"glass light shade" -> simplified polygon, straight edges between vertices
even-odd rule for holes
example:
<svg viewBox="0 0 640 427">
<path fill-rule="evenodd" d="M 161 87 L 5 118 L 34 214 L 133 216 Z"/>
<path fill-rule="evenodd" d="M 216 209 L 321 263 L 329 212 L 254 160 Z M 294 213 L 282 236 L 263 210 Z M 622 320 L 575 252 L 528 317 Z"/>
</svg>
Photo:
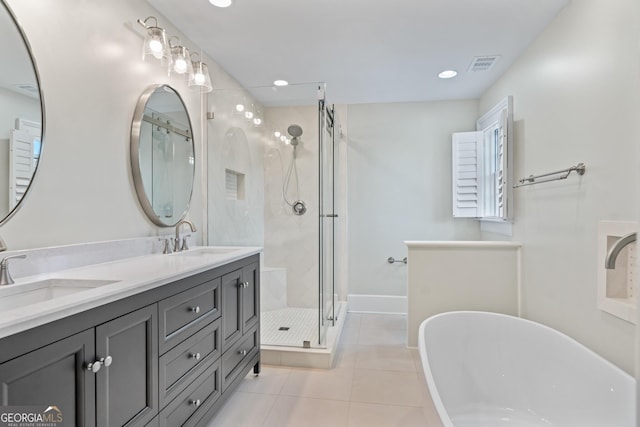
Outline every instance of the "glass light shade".
<svg viewBox="0 0 640 427">
<path fill-rule="evenodd" d="M 147 27 L 147 33 L 144 41 L 142 59 L 146 60 L 150 59 L 159 61 L 163 64 L 169 65 L 172 63 L 171 54 L 164 29 L 159 27 Z"/>
<path fill-rule="evenodd" d="M 175 74 L 183 76 L 185 80 L 190 78 L 191 75 L 193 75 L 193 66 L 192 62 L 190 58 L 190 54 L 187 48 L 182 46 L 172 46 L 171 49 L 172 63 L 169 67 L 169 75 Z"/>
<path fill-rule="evenodd" d="M 188 85 L 190 89 L 199 90 L 204 93 L 212 92 L 212 85 L 207 65 L 201 61 L 195 61 L 192 65 L 193 69 L 193 73 L 189 77 Z"/>
</svg>

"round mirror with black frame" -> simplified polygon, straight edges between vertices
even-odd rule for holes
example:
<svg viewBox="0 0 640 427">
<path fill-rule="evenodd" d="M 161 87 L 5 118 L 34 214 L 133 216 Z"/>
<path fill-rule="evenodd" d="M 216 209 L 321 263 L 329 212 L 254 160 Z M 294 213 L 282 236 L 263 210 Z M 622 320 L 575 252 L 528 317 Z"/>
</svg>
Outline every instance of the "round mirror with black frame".
<svg viewBox="0 0 640 427">
<path fill-rule="evenodd" d="M 40 81 L 34 58 L 26 37 L 16 18 L 6 3 L 0 0 L 0 55 L 2 62 L 0 69 L 0 164 L 4 166 L 0 167 L 0 224 L 5 223 L 23 205 L 34 181 L 41 158 L 44 130 L 44 105 L 40 87 Z"/>
<path fill-rule="evenodd" d="M 167 85 L 153 85 L 140 96 L 134 114 L 131 137 L 131 157 L 133 178 L 138 198 L 146 214 L 154 224 L 164 227 L 172 227 L 185 217 L 188 212 L 192 194 L 195 170 L 195 154 L 192 128 L 189 115 L 182 99 L 175 89 Z"/>
</svg>

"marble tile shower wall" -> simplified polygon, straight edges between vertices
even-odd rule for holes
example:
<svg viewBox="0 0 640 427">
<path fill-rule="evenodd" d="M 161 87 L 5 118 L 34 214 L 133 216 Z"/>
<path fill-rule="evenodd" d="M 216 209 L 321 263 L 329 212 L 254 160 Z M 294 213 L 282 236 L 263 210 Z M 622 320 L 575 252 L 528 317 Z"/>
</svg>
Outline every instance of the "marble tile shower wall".
<svg viewBox="0 0 640 427">
<path fill-rule="evenodd" d="M 264 168 L 263 163 L 266 131 L 264 127 L 254 127 L 241 116 L 233 114 L 234 99 L 242 91 L 236 90 L 218 90 L 209 97 L 208 111 L 215 113 L 215 119 L 207 121 L 207 128 L 208 232 L 208 244 L 216 245 L 264 246 Z M 225 188 L 225 170 L 230 170 L 243 176 L 244 180 L 244 189 L 238 199 L 228 198 Z"/>
<path fill-rule="evenodd" d="M 265 267 L 277 267 L 286 269 L 288 306 L 295 307 L 315 308 L 318 302 L 318 142 L 317 107 L 276 107 L 268 108 L 265 115 L 268 126 L 277 129 L 286 129 L 290 125 L 295 123 L 301 126 L 304 132 L 297 150 L 297 168 L 299 180 L 299 195 L 297 194 L 295 176 L 292 176 L 287 195 L 290 201 L 300 199 L 306 203 L 307 213 L 297 217 L 283 199 L 283 182 L 292 157 L 293 148 L 271 139 L 267 142 L 264 161 L 265 173 L 265 240 L 264 263 Z"/>
</svg>

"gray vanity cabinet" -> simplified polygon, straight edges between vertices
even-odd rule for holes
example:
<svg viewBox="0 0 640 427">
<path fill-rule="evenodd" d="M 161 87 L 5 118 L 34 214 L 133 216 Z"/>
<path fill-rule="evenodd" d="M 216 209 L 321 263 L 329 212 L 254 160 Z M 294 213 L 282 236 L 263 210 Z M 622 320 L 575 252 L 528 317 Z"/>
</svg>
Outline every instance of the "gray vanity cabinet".
<svg viewBox="0 0 640 427">
<path fill-rule="evenodd" d="M 259 352 L 260 341 L 259 336 L 259 301 L 260 297 L 259 288 L 259 263 L 251 263 L 222 277 L 222 296 L 224 307 L 222 320 L 223 336 L 223 346 L 224 350 L 221 363 L 222 377 L 222 392 L 238 378 L 248 360 L 255 358 Z M 254 367 L 254 373 L 259 373 L 261 367 L 257 363 Z"/>
<path fill-rule="evenodd" d="M 259 292 L 258 285 L 259 263 L 253 263 L 234 271 L 222 277 L 222 296 L 224 308 L 222 326 L 223 331 L 222 338 L 223 347 L 228 348 L 238 340 L 253 327 L 257 325 L 259 317 Z"/>
<path fill-rule="evenodd" d="M 1 364 L 0 369 L 2 404 L 31 406 L 36 405 L 57 406 L 61 410 L 66 425 L 104 427 L 142 425 L 151 420 L 158 413 L 157 377 L 158 373 L 157 334 L 157 305 L 154 304 L 41 348 Z M 100 366 L 95 373 L 88 364 L 93 362 Z"/>
<path fill-rule="evenodd" d="M 65 425 L 84 427 L 153 427 L 205 426 L 251 369 L 259 373 L 259 255 L 256 254 L 170 282 L 156 288 L 109 303 L 0 339 L 0 405 L 57 405 L 63 412 Z"/>
<path fill-rule="evenodd" d="M 138 310 L 96 327 L 96 353 L 99 358 L 109 356 L 112 361 L 109 367 L 103 366 L 96 375 L 97 427 L 142 425 L 153 419 L 158 412 L 158 344 L 157 305 L 155 304 Z"/>
<path fill-rule="evenodd" d="M 50 406 L 56 405 L 63 413 L 65 425 L 83 427 L 95 426 L 95 376 L 85 370 L 85 360 L 95 360 L 94 347 L 94 329 L 79 333 L 13 359 L 0 365 L 0 401 L 2 405 L 21 406 L 45 405 Z"/>
</svg>

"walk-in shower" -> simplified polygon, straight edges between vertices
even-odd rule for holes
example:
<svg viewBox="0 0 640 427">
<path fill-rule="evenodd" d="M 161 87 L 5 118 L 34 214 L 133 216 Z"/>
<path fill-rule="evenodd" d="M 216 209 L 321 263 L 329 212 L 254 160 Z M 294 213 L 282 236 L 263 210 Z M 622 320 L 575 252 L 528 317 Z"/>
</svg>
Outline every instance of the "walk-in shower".
<svg viewBox="0 0 640 427">
<path fill-rule="evenodd" d="M 339 123 L 333 107 L 326 104 L 323 84 L 292 85 L 282 88 L 249 88 L 250 96 L 236 90 L 215 90 L 210 98 L 224 99 L 227 105 L 222 107 L 210 101 L 210 109 L 216 109 L 216 119 L 208 122 L 209 156 L 209 191 L 218 202 L 210 204 L 210 210 L 215 212 L 209 227 L 210 244 L 225 245 L 258 244 L 264 247 L 261 280 L 261 343 L 264 355 L 271 349 L 327 349 L 338 332 L 334 325 L 342 320 L 346 312 L 346 303 L 338 303 L 337 278 L 336 245 L 340 221 L 344 219 L 339 213 L 336 194 L 339 158 L 336 149 L 340 141 Z M 261 99 L 269 100 L 262 105 L 260 127 L 238 112 L 238 105 L 242 105 L 244 113 Z M 255 193 L 264 210 L 260 219 L 253 211 L 250 198 L 234 198 L 241 183 L 246 186 L 246 194 Z M 229 171 L 234 177 L 231 197 L 224 197 L 229 189 L 220 183 L 220 176 Z M 228 142 L 215 140 L 226 135 L 234 135 Z M 267 357 L 263 363 L 279 363 Z M 263 231 L 263 242 L 259 241 L 259 231 Z M 223 149 L 216 149 L 216 144 L 223 144 Z"/>
</svg>

